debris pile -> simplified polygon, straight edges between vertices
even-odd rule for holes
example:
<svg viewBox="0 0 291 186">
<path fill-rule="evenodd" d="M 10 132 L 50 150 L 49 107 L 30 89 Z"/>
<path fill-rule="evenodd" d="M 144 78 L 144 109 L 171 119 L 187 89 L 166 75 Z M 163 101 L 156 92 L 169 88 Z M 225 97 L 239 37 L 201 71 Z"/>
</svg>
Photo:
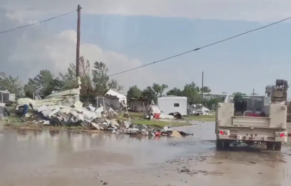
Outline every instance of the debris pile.
<svg viewBox="0 0 291 186">
<path fill-rule="evenodd" d="M 109 107 L 101 106 L 97 108 L 90 105 L 85 108 L 79 100 L 79 88 L 77 88 L 52 94 L 41 100 L 34 100 L 27 98 L 21 98 L 17 100 L 16 114 L 21 118 L 26 118 L 22 120 L 36 122 L 43 125 L 60 126 L 81 126 L 88 130 L 98 130 L 109 131 L 116 134 L 120 133 L 125 134 L 134 135 L 157 136 L 184 136 L 189 134 L 177 131 L 172 131 L 171 127 L 166 127 L 162 130 L 143 125 L 136 125 L 129 121 L 123 121 L 118 119 L 118 113 Z M 158 107 L 152 105 L 149 109 L 149 114 L 160 112 Z M 175 116 L 168 116 L 172 118 Z M 28 112 L 29 109 L 32 112 Z"/>
</svg>

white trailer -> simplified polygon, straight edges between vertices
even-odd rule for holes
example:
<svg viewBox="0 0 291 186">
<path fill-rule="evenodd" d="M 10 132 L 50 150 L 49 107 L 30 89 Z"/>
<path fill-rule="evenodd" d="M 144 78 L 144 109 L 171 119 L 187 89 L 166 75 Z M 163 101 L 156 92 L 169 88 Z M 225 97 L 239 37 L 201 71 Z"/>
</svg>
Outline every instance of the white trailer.
<svg viewBox="0 0 291 186">
<path fill-rule="evenodd" d="M 162 97 L 158 98 L 158 105 L 161 111 L 165 114 L 173 113 L 174 112 L 178 112 L 182 115 L 187 115 L 187 97 L 177 96 L 164 96 L 166 97 Z"/>
</svg>

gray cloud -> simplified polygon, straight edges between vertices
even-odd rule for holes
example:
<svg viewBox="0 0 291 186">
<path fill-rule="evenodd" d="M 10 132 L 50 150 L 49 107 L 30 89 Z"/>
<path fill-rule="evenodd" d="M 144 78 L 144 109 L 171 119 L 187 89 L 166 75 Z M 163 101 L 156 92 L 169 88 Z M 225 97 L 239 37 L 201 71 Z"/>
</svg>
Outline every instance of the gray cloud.
<svg viewBox="0 0 291 186">
<path fill-rule="evenodd" d="M 34 14 L 44 12 L 61 12 L 76 9 L 77 4 L 81 4 L 83 8 L 83 12 L 93 14 L 110 14 L 133 15 L 142 15 L 174 17 L 182 17 L 200 19 L 213 19 L 232 20 L 255 21 L 263 22 L 264 21 L 271 21 L 283 18 L 290 15 L 289 7 L 291 6 L 291 0 L 233 0 L 163 0 L 100 0 L 96 1 L 88 0 L 60 0 L 56 2 L 47 0 L 27 0 L 23 1 L 15 0 L 2 0 L 2 6 L 8 9 L 15 9 L 23 14 Z"/>
<path fill-rule="evenodd" d="M 29 77 L 33 77 L 42 69 L 48 69 L 57 74 L 65 71 L 70 63 L 75 62 L 76 31 L 72 30 L 67 30 L 56 34 L 49 31 L 40 25 L 3 34 L 0 34 L 0 64 L 1 66 L 0 71 L 14 76 L 18 76 L 25 82 Z M 97 61 L 102 61 L 106 63 L 110 70 L 110 73 L 114 73 L 141 65 L 141 61 L 137 59 L 130 59 L 125 55 L 111 51 L 105 51 L 96 45 L 89 43 L 82 43 L 81 48 L 81 55 L 83 55 L 92 62 Z M 148 69 L 144 69 L 142 75 L 141 73 L 138 77 L 132 78 L 132 73 L 130 73 L 117 77 L 119 82 L 126 87 L 136 84 L 140 84 L 142 87 L 152 83 L 156 79 L 154 74 Z M 13 28 L 23 24 L 18 17 L 10 16 L 14 14 L 2 8 L 0 10 L 0 20 L 1 28 Z M 147 77 L 149 73 L 151 76 Z"/>
</svg>

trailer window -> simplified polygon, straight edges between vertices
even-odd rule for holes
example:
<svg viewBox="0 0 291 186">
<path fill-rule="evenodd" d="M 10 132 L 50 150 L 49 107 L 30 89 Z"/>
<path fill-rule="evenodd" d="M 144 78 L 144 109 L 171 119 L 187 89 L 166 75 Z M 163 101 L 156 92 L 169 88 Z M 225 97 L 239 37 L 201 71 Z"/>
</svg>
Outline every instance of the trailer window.
<svg viewBox="0 0 291 186">
<path fill-rule="evenodd" d="M 174 107 L 179 107 L 179 103 L 174 103 Z"/>
</svg>

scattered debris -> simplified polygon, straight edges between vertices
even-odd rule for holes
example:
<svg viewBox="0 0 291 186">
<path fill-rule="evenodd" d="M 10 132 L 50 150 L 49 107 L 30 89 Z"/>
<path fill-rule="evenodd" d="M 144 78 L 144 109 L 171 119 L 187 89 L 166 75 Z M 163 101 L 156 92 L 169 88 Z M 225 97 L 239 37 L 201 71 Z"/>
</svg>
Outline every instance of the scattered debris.
<svg viewBox="0 0 291 186">
<path fill-rule="evenodd" d="M 5 108 L 7 107 L 0 106 L 0 119 L 6 119 L 4 118 L 10 116 L 10 112 Z"/>
<path fill-rule="evenodd" d="M 23 120 L 41 124 L 43 125 L 60 126 L 81 126 L 87 130 L 97 130 L 108 131 L 115 134 L 143 135 L 146 136 L 156 136 L 181 137 L 191 135 L 180 131 L 172 131 L 172 128 L 168 125 L 161 130 L 156 128 L 143 125 L 137 125 L 131 122 L 128 112 L 125 113 L 125 117 L 130 119 L 127 121 L 118 120 L 118 113 L 110 107 L 101 105 L 99 108 L 89 105 L 83 108 L 83 103 L 79 101 L 79 88 L 78 88 L 52 94 L 41 100 L 34 100 L 27 98 L 22 98 L 17 100 L 18 105 L 16 109 L 16 115 L 20 117 Z M 157 106 L 153 102 L 148 109 L 147 114 L 152 118 L 153 116 L 161 118 L 175 118 L 171 115 L 163 115 Z M 126 104 L 123 100 L 122 107 L 126 109 Z"/>
</svg>

